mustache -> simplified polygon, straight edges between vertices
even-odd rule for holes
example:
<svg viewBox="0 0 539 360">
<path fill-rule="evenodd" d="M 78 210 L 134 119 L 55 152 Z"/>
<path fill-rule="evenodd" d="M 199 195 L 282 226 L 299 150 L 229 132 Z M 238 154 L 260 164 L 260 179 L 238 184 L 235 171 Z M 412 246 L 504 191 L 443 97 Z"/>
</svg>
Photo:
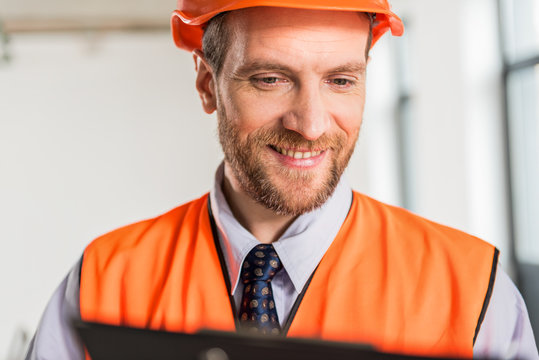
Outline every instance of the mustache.
<svg viewBox="0 0 539 360">
<path fill-rule="evenodd" d="M 248 143 L 254 143 L 260 146 L 265 146 L 269 145 L 274 147 L 285 148 L 293 148 L 302 149 L 310 151 L 325 150 L 340 150 L 344 148 L 346 140 L 345 135 L 335 134 L 324 134 L 315 140 L 310 140 L 306 139 L 300 134 L 294 131 L 286 129 L 279 129 L 275 130 L 271 129 L 259 129 L 248 136 Z"/>
</svg>

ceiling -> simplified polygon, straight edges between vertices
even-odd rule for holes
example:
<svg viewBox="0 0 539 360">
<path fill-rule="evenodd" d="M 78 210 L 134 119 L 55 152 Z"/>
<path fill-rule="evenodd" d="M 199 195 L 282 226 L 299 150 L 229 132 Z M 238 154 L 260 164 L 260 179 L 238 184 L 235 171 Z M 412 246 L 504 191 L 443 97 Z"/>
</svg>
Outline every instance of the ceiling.
<svg viewBox="0 0 539 360">
<path fill-rule="evenodd" d="M 89 0 L 85 1 L 79 0 L 0 0 L 0 20 L 6 32 L 78 29 L 97 28 L 168 28 L 170 16 L 176 5 L 176 0 Z"/>
</svg>

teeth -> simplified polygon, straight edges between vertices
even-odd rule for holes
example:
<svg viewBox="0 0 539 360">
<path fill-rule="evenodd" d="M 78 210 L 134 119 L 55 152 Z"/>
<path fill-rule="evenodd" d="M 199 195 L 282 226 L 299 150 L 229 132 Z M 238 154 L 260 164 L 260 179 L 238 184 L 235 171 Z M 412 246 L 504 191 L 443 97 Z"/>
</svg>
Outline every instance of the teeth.
<svg viewBox="0 0 539 360">
<path fill-rule="evenodd" d="M 314 157 L 320 155 L 322 151 L 301 152 L 290 150 L 283 149 L 281 148 L 275 147 L 276 150 L 280 153 L 286 156 L 292 157 L 296 159 L 304 159 Z"/>
</svg>

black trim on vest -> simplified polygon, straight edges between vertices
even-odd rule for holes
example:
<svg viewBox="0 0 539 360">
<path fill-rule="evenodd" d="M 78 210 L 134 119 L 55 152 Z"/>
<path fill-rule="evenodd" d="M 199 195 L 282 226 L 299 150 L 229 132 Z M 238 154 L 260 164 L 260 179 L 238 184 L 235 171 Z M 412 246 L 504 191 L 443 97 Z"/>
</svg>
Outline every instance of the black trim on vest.
<svg viewBox="0 0 539 360">
<path fill-rule="evenodd" d="M 301 292 L 298 296 L 291 310 L 287 320 L 282 330 L 282 336 L 286 336 L 291 326 L 293 319 L 294 319 L 301 302 L 303 299 L 308 287 L 310 284 L 312 279 L 318 268 L 318 265 L 309 278 Z M 349 207 L 348 214 L 351 209 L 354 202 L 354 193 L 352 190 L 352 200 Z"/>
<path fill-rule="evenodd" d="M 309 278 L 304 286 L 304 287 L 301 292 L 296 299 L 287 319 L 282 329 L 281 334 L 282 336 L 286 336 L 291 326 L 293 319 L 294 319 L 301 302 L 303 299 L 309 285 L 318 267 L 319 266 L 317 266 Z"/>
<path fill-rule="evenodd" d="M 79 295 L 80 293 L 81 278 L 82 270 L 82 266 L 84 255 L 84 251 L 82 256 L 81 256 L 79 268 L 78 280 L 79 282 Z M 80 303 L 80 299 L 79 298 L 79 301 Z M 80 294 L 79 297 L 80 298 Z"/>
<path fill-rule="evenodd" d="M 303 299 L 308 287 L 310 284 L 312 279 L 318 268 L 318 265 L 309 278 L 301 292 L 298 296 L 291 310 L 287 320 L 282 330 L 282 336 L 286 336 L 291 326 L 293 319 L 294 319 L 301 302 Z M 354 193 L 352 190 L 352 200 L 349 207 L 348 214 L 352 207 L 354 200 Z"/>
<path fill-rule="evenodd" d="M 229 297 L 234 317 L 235 324 L 237 330 L 240 330 L 239 315 L 235 305 L 235 300 L 231 293 L 231 283 L 219 240 L 217 228 L 211 207 L 210 197 L 208 195 L 208 200 L 207 204 L 211 227 L 216 249 L 219 257 L 224 278 L 228 289 Z M 282 326 L 281 336 L 286 336 L 289 330 L 301 303 L 318 267 L 317 266 L 307 281 L 292 307 L 288 317 L 283 327 Z M 348 214 L 351 209 L 354 202 L 354 194 L 352 190 L 352 200 L 349 207 Z"/>
<path fill-rule="evenodd" d="M 215 245 L 219 258 L 222 271 L 228 291 L 229 298 L 237 331 L 240 331 L 239 315 L 235 304 L 235 300 L 231 292 L 231 283 L 222 250 L 219 241 L 218 232 L 217 228 L 211 207 L 210 197 L 208 195 L 208 200 L 207 204 L 211 227 Z M 285 324 L 281 332 L 281 336 L 286 336 L 300 304 L 311 281 L 317 269 L 315 269 L 306 283 L 302 291 L 298 296 L 292 308 Z"/>
<path fill-rule="evenodd" d="M 473 344 L 475 344 L 476 339 L 480 329 L 486 313 L 492 294 L 494 284 L 497 270 L 498 259 L 499 255 L 499 249 L 495 248 L 492 265 L 489 282 L 487 292 L 483 304 L 480 315 L 478 320 L 473 339 Z"/>
<path fill-rule="evenodd" d="M 231 292 L 231 283 L 225 261 L 224 256 L 219 241 L 218 231 L 217 228 L 211 207 L 210 195 L 208 197 L 207 205 L 211 228 L 215 246 L 219 259 L 223 276 L 224 278 L 227 289 L 236 329 L 238 330 L 240 325 L 239 323 L 238 312 L 235 304 L 235 300 Z"/>
</svg>

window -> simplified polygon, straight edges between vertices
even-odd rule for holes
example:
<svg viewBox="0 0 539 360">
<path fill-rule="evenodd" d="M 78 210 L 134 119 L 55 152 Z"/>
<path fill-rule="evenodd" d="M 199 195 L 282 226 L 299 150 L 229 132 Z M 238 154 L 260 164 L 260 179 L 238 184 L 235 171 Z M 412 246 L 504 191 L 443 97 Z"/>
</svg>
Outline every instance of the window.
<svg viewBox="0 0 539 360">
<path fill-rule="evenodd" d="M 510 157 L 512 175 L 514 226 L 516 253 L 519 260 L 530 263 L 539 263 L 539 106 L 539 64 L 509 71 L 507 81 Z"/>
<path fill-rule="evenodd" d="M 532 326 L 535 330 L 536 342 L 539 343 L 539 275 L 539 0 L 499 0 L 500 19 L 504 60 L 504 79 L 507 105 L 506 118 L 511 188 L 514 242 L 518 277 L 518 285 L 527 304 Z"/>
<path fill-rule="evenodd" d="M 503 48 L 505 61 L 504 72 L 506 87 L 507 111 L 507 123 L 512 192 L 514 234 L 516 255 L 519 262 L 539 264 L 539 0 L 500 0 L 500 17 L 502 29 Z"/>
</svg>

